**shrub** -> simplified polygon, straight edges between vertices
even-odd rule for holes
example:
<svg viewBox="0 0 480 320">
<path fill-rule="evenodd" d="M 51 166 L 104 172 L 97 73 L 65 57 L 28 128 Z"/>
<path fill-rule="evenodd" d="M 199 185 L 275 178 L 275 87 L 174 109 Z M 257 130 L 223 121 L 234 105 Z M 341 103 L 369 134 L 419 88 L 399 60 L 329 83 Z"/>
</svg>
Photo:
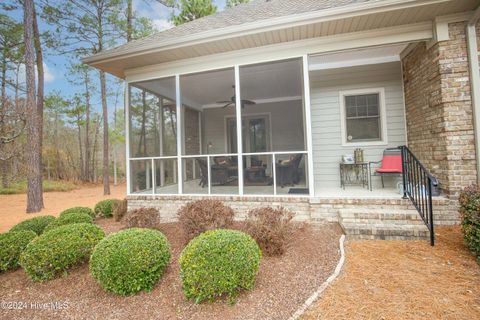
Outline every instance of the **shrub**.
<svg viewBox="0 0 480 320">
<path fill-rule="evenodd" d="M 56 220 L 51 223 L 45 228 L 44 232 L 47 232 L 58 227 L 70 224 L 83 223 L 88 223 L 92 224 L 93 223 L 93 219 L 89 214 L 81 212 L 72 212 L 61 215 Z"/>
<path fill-rule="evenodd" d="M 150 229 L 130 228 L 113 234 L 102 240 L 95 248 L 90 260 L 90 271 L 92 275 L 100 284 L 105 290 L 122 295 L 129 295 L 134 294 L 142 290 L 151 291 L 163 274 L 166 267 L 170 261 L 170 246 L 166 237 L 159 231 Z"/>
<path fill-rule="evenodd" d="M 60 213 L 60 217 L 66 214 L 73 213 L 85 213 L 92 217 L 93 218 L 95 218 L 95 213 L 91 208 L 85 207 L 75 207 L 64 210 Z"/>
<path fill-rule="evenodd" d="M 75 265 L 87 260 L 96 244 L 105 236 L 103 230 L 92 224 L 84 223 L 65 225 L 54 229 L 45 233 L 31 241 L 23 252 L 20 257 L 20 264 L 32 280 L 39 281 L 50 280 L 60 273 L 66 271 Z"/>
<path fill-rule="evenodd" d="M 29 230 L 34 232 L 38 235 L 42 234 L 47 226 L 54 221 L 55 221 L 55 217 L 53 216 L 38 216 L 40 217 L 35 217 L 21 222 L 10 229 L 10 232 L 15 232 L 25 230 Z"/>
<path fill-rule="evenodd" d="M 252 236 L 255 239 L 265 255 L 281 255 L 285 252 L 288 241 L 293 229 L 291 221 L 294 215 L 291 211 L 281 208 L 275 209 L 271 207 L 264 207 L 259 209 L 251 210 L 248 214 L 248 218 L 246 221 L 246 232 Z"/>
<path fill-rule="evenodd" d="M 116 222 L 117 221 L 121 221 L 126 214 L 128 209 L 128 204 L 126 199 L 122 199 L 124 200 L 121 200 L 114 202 L 112 214 Z"/>
<path fill-rule="evenodd" d="M 230 207 L 224 205 L 221 201 L 215 200 L 199 200 L 188 203 L 180 209 L 177 213 L 179 221 L 184 231 L 185 235 L 189 240 L 206 231 L 209 230 L 224 228 L 224 229 L 233 226 L 234 212 Z"/>
<path fill-rule="evenodd" d="M 233 301 L 241 289 L 249 290 L 253 288 L 260 264 L 261 252 L 255 241 L 248 235 L 239 231 L 220 229 L 206 232 L 191 240 L 182 252 L 179 261 L 184 293 L 187 298 L 199 303 L 205 300 L 212 301 L 218 297 L 225 295 Z"/>
<path fill-rule="evenodd" d="M 30 241 L 38 235 L 34 231 L 28 230 L 20 230 L 22 231 L 3 233 L 5 234 L 0 234 L 0 271 L 5 271 L 18 268 L 20 255 L 24 250 Z"/>
<path fill-rule="evenodd" d="M 159 219 L 160 216 L 158 210 L 154 208 L 140 208 L 135 210 L 128 212 L 125 220 L 127 227 L 131 228 L 135 227 L 144 228 L 158 228 L 160 222 Z"/>
<path fill-rule="evenodd" d="M 103 200 L 97 203 L 95 206 L 94 210 L 96 215 L 98 215 L 102 217 L 108 218 L 112 217 L 113 213 L 113 209 L 114 203 L 115 203 L 121 200 L 113 199 L 106 199 L 108 200 Z"/>
<path fill-rule="evenodd" d="M 465 242 L 469 248 L 475 255 L 480 263 L 480 188 L 474 184 L 472 186 L 465 188 L 460 195 L 459 201 L 460 203 L 460 211 L 462 219 L 462 229 Z"/>
</svg>

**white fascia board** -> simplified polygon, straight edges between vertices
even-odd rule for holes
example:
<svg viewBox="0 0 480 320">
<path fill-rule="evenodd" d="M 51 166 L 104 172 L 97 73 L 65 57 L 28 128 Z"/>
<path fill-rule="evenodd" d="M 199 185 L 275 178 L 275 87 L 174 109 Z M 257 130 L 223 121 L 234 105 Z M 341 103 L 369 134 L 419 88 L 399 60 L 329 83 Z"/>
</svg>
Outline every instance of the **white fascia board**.
<svg viewBox="0 0 480 320">
<path fill-rule="evenodd" d="M 342 19 L 371 14 L 433 4 L 449 2 L 451 0 L 426 0 L 422 1 L 414 0 L 387 0 L 379 2 L 368 2 L 336 8 L 321 10 L 299 14 L 262 20 L 251 23 L 247 23 L 236 26 L 221 28 L 163 41 L 151 41 L 144 45 L 140 44 L 133 49 L 121 51 L 107 51 L 93 56 L 82 58 L 82 62 L 94 66 L 102 62 L 107 62 L 122 58 L 138 56 L 138 55 L 179 48 L 187 45 L 190 46 L 202 43 L 243 36 L 256 33 L 265 32 L 328 21 Z"/>
<path fill-rule="evenodd" d="M 338 68 L 358 66 L 385 63 L 392 62 L 396 62 L 400 61 L 400 57 L 397 55 L 393 56 L 383 56 L 370 58 L 350 60 L 335 62 L 326 63 L 310 64 L 309 69 L 310 71 L 321 70 L 334 69 Z"/>
<path fill-rule="evenodd" d="M 244 49 L 235 51 L 175 61 L 125 70 L 126 82 L 142 81 L 171 76 L 177 74 L 185 74 L 231 67 L 237 64 L 242 65 L 253 64 L 299 57 L 306 55 L 333 52 L 386 45 L 428 40 L 433 37 L 431 21 L 413 24 L 335 35 L 317 38 L 295 41 L 248 49 Z"/>
</svg>

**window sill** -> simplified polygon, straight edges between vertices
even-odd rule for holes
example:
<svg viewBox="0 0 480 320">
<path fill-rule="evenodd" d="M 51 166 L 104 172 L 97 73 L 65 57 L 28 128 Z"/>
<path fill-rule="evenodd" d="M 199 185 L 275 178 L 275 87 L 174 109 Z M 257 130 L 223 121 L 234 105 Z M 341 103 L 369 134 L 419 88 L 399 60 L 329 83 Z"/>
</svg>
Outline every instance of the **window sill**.
<svg viewBox="0 0 480 320">
<path fill-rule="evenodd" d="M 342 145 L 344 147 L 353 147 L 372 146 L 387 146 L 389 142 L 381 140 L 383 141 L 376 141 L 352 142 L 351 143 L 347 142 L 343 142 Z"/>
</svg>

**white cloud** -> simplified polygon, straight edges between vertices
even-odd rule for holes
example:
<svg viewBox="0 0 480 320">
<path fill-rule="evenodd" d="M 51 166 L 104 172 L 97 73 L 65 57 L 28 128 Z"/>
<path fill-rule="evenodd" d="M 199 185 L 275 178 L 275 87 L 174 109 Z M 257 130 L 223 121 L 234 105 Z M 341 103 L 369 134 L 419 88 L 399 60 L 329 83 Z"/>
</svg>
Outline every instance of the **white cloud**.
<svg viewBox="0 0 480 320">
<path fill-rule="evenodd" d="M 53 82 L 56 78 L 54 73 L 46 63 L 43 63 L 44 73 L 44 79 L 45 83 L 49 83 Z M 25 66 L 26 65 L 22 64 L 19 69 L 19 83 L 25 83 L 26 77 L 26 73 Z M 37 68 L 35 65 L 35 74 L 37 78 Z"/>
<path fill-rule="evenodd" d="M 169 20 L 165 19 L 153 19 L 152 22 L 155 28 L 159 31 L 161 31 L 169 29 L 173 27 L 173 25 Z"/>
</svg>

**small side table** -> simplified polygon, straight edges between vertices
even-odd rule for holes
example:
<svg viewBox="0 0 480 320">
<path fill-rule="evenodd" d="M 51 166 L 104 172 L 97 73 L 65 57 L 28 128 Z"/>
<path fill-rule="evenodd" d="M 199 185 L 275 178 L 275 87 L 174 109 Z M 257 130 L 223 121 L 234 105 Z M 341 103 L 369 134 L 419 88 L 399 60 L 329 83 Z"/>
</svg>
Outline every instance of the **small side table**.
<svg viewBox="0 0 480 320">
<path fill-rule="evenodd" d="M 355 185 L 365 187 L 369 189 L 370 185 L 369 180 L 369 162 L 353 163 L 346 163 L 340 162 L 340 176 L 341 186 L 345 191 L 345 186 L 349 185 L 351 186 Z"/>
</svg>

